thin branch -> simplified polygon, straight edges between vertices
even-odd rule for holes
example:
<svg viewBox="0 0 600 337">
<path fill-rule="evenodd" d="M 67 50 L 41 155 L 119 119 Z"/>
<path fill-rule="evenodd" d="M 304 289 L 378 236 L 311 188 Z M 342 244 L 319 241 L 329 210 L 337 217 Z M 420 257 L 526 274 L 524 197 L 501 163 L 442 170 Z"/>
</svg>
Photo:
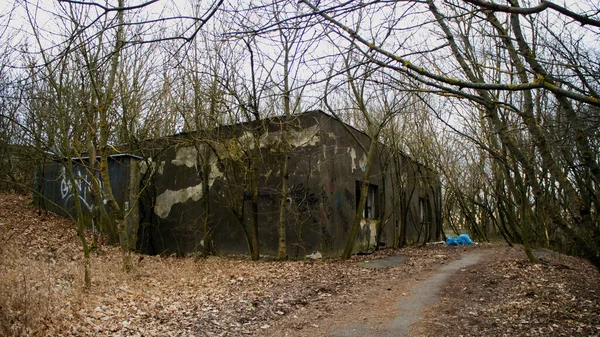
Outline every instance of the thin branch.
<svg viewBox="0 0 600 337">
<path fill-rule="evenodd" d="M 150 5 L 158 2 L 160 0 L 151 0 L 147 2 L 132 6 L 116 7 L 110 7 L 94 2 L 81 1 L 73 0 L 59 0 L 60 3 L 66 3 L 79 5 L 94 6 L 99 8 L 106 12 L 106 13 L 114 11 L 123 11 L 134 10 L 146 7 Z"/>
<path fill-rule="evenodd" d="M 577 21 L 583 25 L 589 25 L 597 27 L 600 27 L 600 20 L 593 19 L 588 16 L 579 14 L 569 10 L 565 7 L 556 4 L 546 0 L 542 0 L 538 6 L 532 7 L 515 7 L 507 5 L 502 5 L 481 0 L 464 0 L 464 1 L 489 10 L 515 14 L 526 15 L 539 13 L 549 8 L 554 10 Z"/>
<path fill-rule="evenodd" d="M 439 75 L 412 63 L 408 60 L 374 44 L 373 42 L 368 41 L 354 30 L 320 10 L 314 5 L 307 0 L 300 0 L 328 21 L 349 34 L 350 38 L 365 46 L 383 56 L 402 65 L 400 66 L 393 66 L 392 64 L 380 62 L 380 64 L 386 67 L 395 69 L 415 78 L 414 73 L 445 84 L 458 87 L 454 92 L 460 95 L 461 89 L 466 88 L 482 90 L 521 91 L 535 89 L 545 89 L 557 94 L 582 102 L 596 106 L 600 106 L 600 100 L 592 96 L 584 95 L 561 88 L 546 80 L 542 77 L 535 78 L 532 82 L 515 84 L 493 83 L 486 83 L 471 81 L 466 81 Z M 424 83 L 423 79 L 418 80 Z"/>
</svg>

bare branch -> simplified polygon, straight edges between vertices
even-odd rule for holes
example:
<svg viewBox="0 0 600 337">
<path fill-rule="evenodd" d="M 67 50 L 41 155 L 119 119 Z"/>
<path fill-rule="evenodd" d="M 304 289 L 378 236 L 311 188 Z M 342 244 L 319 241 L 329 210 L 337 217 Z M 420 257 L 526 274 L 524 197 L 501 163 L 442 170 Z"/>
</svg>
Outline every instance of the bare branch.
<svg viewBox="0 0 600 337">
<path fill-rule="evenodd" d="M 526 15 L 539 13 L 549 8 L 558 12 L 579 22 L 583 25 L 589 25 L 597 27 L 600 27 L 600 20 L 593 19 L 588 16 L 579 14 L 572 11 L 567 8 L 546 0 L 542 0 L 538 6 L 532 7 L 515 7 L 506 5 L 502 5 L 481 0 L 463 0 L 472 4 L 489 10 L 508 13 Z"/>
<path fill-rule="evenodd" d="M 146 7 L 150 5 L 158 2 L 160 0 L 151 0 L 147 2 L 132 6 L 114 7 L 110 7 L 94 2 L 81 1 L 71 0 L 59 0 L 60 3 L 65 3 L 81 5 L 92 6 L 97 7 L 101 9 L 106 12 L 119 11 L 123 11 L 134 10 Z"/>
</svg>

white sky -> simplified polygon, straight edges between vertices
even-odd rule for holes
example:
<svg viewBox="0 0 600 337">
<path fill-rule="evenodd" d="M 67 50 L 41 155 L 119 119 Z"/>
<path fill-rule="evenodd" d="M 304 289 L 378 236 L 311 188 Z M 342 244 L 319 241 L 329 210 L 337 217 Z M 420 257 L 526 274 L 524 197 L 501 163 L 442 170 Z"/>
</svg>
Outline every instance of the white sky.
<svg viewBox="0 0 600 337">
<path fill-rule="evenodd" d="M 16 55 L 27 46 L 31 57 L 36 57 L 36 49 L 29 18 L 33 18 L 33 22 L 41 35 L 43 48 L 51 49 L 54 54 L 66 47 L 69 35 L 65 35 L 65 27 L 74 27 L 67 17 L 69 5 L 55 0 L 9 0 L 0 5 L 0 24 L 9 26 L 2 36 L 10 39 L 11 43 L 8 51 Z M 388 27 L 385 23 L 392 19 L 398 19 L 390 36 L 383 44 L 387 49 L 402 55 L 425 48 L 432 49 L 444 43 L 434 33 L 440 30 L 431 25 L 417 27 L 429 18 L 429 14 L 413 14 L 424 9 L 418 7 L 407 10 L 410 5 L 405 2 L 399 2 L 393 5 L 371 13 L 365 12 L 361 18 L 362 32 L 378 40 L 378 44 L 382 43 Z M 163 0 L 128 15 L 133 23 L 145 20 L 160 20 L 140 27 L 139 33 L 145 39 L 160 37 L 189 36 L 193 25 L 193 20 L 164 20 L 174 16 L 191 16 L 203 13 L 211 7 L 212 1 L 197 1 L 200 7 L 194 8 L 186 0 L 174 1 Z M 321 37 L 318 45 L 312 47 L 298 67 L 298 86 L 308 79 L 316 80 L 325 78 L 329 73 L 333 59 L 340 67 L 339 47 L 344 48 L 348 43 L 334 34 L 330 34 L 329 39 Z M 448 55 L 448 49 L 442 49 L 426 55 L 418 55 L 406 56 L 412 62 L 429 67 L 434 60 L 437 68 L 429 68 L 443 74 L 450 74 L 456 65 Z M 257 16 L 258 10 L 242 10 L 234 20 L 226 13 L 218 13 L 203 31 L 226 30 L 226 19 L 231 19 L 232 24 L 239 24 L 242 20 L 239 16 L 252 16 L 251 24 L 267 22 L 270 18 Z M 103 16 L 99 9 L 93 6 L 77 5 L 73 7 L 82 14 L 80 24 L 88 24 L 98 18 L 97 26 L 110 26 L 115 14 Z M 173 63 L 164 49 L 185 45 L 183 40 L 176 40 L 167 46 L 154 48 L 155 52 L 148 60 L 148 64 L 155 64 L 157 69 L 169 67 Z M 323 83 L 318 83 L 305 91 L 306 102 L 305 109 L 314 108 L 322 94 Z M 579 30 L 588 46 L 598 44 L 598 30 L 584 27 Z M 597 5 L 592 2 L 577 0 L 570 0 L 565 3 L 574 11 L 588 10 Z M 244 49 L 229 56 L 239 58 L 238 70 L 249 73 L 248 58 Z M 258 44 L 265 57 L 274 59 L 279 51 L 264 41 Z M 225 10 L 244 9 L 249 5 L 247 1 L 231 1 L 222 5 Z M 343 23 L 350 24 L 357 21 L 356 13 L 345 18 Z M 281 78 L 281 70 L 278 66 L 273 73 L 277 77 Z M 263 80 L 267 80 L 268 66 L 263 71 Z M 127 5 L 139 4 L 143 1 L 127 1 Z M 322 6 L 327 6 L 328 2 L 322 1 Z M 114 6 L 118 1 L 110 0 Z M 86 34 L 90 35 L 93 30 L 89 30 Z M 110 41 L 108 36 L 103 42 Z M 131 25 L 130 33 L 135 29 Z"/>
</svg>

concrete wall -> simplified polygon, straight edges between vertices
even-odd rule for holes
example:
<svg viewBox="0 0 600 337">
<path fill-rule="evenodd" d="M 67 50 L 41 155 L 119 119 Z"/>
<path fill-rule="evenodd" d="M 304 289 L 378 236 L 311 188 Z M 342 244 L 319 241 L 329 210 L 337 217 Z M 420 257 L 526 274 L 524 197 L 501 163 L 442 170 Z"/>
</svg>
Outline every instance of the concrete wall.
<svg viewBox="0 0 600 337">
<path fill-rule="evenodd" d="M 215 248 L 220 253 L 248 253 L 244 232 L 250 230 L 250 195 L 243 190 L 247 183 L 249 160 L 259 160 L 259 206 L 258 211 L 260 246 L 261 254 L 276 255 L 278 240 L 278 218 L 281 195 L 281 173 L 283 162 L 281 119 L 275 118 L 260 124 L 249 123 L 220 128 L 209 133 L 200 132 L 175 136 L 167 140 L 165 150 L 159 151 L 141 167 L 146 182 L 141 207 L 141 224 L 138 248 L 147 253 L 185 254 L 203 250 L 203 221 L 207 217 Z M 356 183 L 362 179 L 366 158 L 364 153 L 340 122 L 318 111 L 298 115 L 288 122 L 290 129 L 288 137 L 291 144 L 288 197 L 286 201 L 288 257 L 300 258 L 315 251 L 331 256 L 338 256 L 344 248 L 356 208 Z M 394 178 L 396 166 L 417 167 L 413 165 L 385 165 L 378 155 L 371 176 L 371 184 L 377 186 L 380 214 L 376 219 L 364 219 L 356 250 L 369 250 L 374 248 L 376 227 L 381 224 L 380 241 L 395 247 L 402 222 L 398 211 L 397 194 L 401 193 Z M 423 227 L 428 225 L 427 239 L 435 238 L 433 227 L 437 217 L 430 216 L 427 225 L 417 220 L 419 198 L 433 199 L 434 191 L 414 182 L 415 172 L 407 172 L 409 184 L 416 185 L 409 201 L 410 214 L 407 218 L 420 223 L 406 225 L 412 241 L 425 239 Z M 356 130 L 352 130 L 356 138 L 368 146 L 368 137 Z M 258 152 L 251 132 L 259 133 Z M 408 159 L 403 157 L 397 162 L 408 163 Z M 429 203 L 429 212 L 436 212 Z"/>
</svg>

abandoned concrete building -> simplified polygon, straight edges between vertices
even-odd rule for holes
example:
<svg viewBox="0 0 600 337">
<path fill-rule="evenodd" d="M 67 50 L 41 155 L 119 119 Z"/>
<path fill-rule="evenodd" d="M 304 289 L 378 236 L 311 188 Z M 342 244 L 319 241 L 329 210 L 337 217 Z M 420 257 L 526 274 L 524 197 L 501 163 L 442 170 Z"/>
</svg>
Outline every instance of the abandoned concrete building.
<svg viewBox="0 0 600 337">
<path fill-rule="evenodd" d="M 143 253 L 183 255 L 202 251 L 207 239 L 217 254 L 244 254 L 248 252 L 248 243 L 253 221 L 257 223 L 257 233 L 261 255 L 276 255 L 278 247 L 278 232 L 282 193 L 282 173 L 285 156 L 289 157 L 288 186 L 284 205 L 288 257 L 301 258 L 318 250 L 325 256 L 339 256 L 344 249 L 360 196 L 360 186 L 367 159 L 358 141 L 368 146 L 369 136 L 320 111 L 311 111 L 288 118 L 278 117 L 255 122 L 223 126 L 213 130 L 184 133 L 151 142 L 143 156 L 131 156 L 121 164 L 129 167 L 137 165 L 136 169 L 120 169 L 127 175 L 136 175 L 120 179 L 129 183 L 122 186 L 113 183 L 113 190 L 125 189 L 125 194 L 139 196 L 134 223 L 130 225 L 137 238 L 137 249 Z M 440 181 L 436 173 L 401 153 L 393 152 L 381 144 L 373 161 L 366 205 L 355 251 L 370 251 L 377 245 L 389 247 L 439 239 L 442 231 Z M 47 185 L 44 189 L 45 196 L 60 199 L 61 194 L 45 192 L 60 187 Z M 133 207 L 131 198 L 122 197 L 120 202 L 128 202 L 127 208 Z M 47 184 L 61 180 L 56 175 Z M 138 187 L 132 187 L 132 181 L 137 181 Z"/>
</svg>

